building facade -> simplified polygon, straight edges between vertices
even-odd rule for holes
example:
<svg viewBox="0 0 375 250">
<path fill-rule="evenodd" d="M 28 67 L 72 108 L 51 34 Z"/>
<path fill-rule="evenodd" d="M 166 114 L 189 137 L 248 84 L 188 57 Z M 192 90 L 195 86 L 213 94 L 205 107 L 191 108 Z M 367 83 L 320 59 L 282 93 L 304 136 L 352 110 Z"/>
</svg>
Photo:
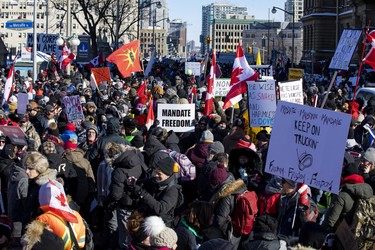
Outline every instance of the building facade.
<svg viewBox="0 0 375 250">
<path fill-rule="evenodd" d="M 299 22 L 301 19 L 303 15 L 304 7 L 303 9 L 304 0 L 287 0 L 285 3 L 285 10 L 290 13 L 294 13 L 295 22 Z M 287 22 L 293 22 L 293 16 L 287 13 L 284 13 L 285 15 L 284 21 Z"/>
<path fill-rule="evenodd" d="M 208 36 L 209 38 L 212 34 L 212 26 L 215 19 L 226 19 L 227 14 L 232 15 L 239 15 L 246 16 L 248 15 L 246 7 L 240 6 L 221 3 L 212 3 L 202 7 L 202 29 L 200 37 L 201 49 L 201 53 L 204 54 L 206 53 L 208 48 L 212 47 L 211 40 L 207 45 L 206 41 Z"/>
<path fill-rule="evenodd" d="M 304 39 L 302 63 L 313 68 L 317 72 L 328 64 L 334 53 L 342 32 L 345 29 L 365 29 L 368 23 L 373 24 L 375 21 L 375 2 L 370 0 L 304 0 L 304 15 L 302 19 L 304 31 Z M 352 64 L 358 64 L 361 56 L 360 40 L 352 59 Z"/>
<path fill-rule="evenodd" d="M 186 47 L 187 43 L 187 24 L 180 19 L 177 19 L 170 22 L 169 36 L 168 47 L 168 54 L 171 55 L 182 58 L 186 58 L 188 54 L 187 53 Z"/>
</svg>

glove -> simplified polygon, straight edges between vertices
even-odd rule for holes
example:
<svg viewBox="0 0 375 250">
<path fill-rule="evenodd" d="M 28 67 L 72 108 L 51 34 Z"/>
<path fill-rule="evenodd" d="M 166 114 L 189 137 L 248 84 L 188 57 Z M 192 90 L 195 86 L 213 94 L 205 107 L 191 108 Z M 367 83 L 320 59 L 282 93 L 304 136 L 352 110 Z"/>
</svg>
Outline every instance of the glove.
<svg viewBox="0 0 375 250">
<path fill-rule="evenodd" d="M 143 197 L 145 194 L 146 193 L 141 186 L 135 184 L 132 190 L 132 195 L 137 198 L 143 198 Z"/>
</svg>

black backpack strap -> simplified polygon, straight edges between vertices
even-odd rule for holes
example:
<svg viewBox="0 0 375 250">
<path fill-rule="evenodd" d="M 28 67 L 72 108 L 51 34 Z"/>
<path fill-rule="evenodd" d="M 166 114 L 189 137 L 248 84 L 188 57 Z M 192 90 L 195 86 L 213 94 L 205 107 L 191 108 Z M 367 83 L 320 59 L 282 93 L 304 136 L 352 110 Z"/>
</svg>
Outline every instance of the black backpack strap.
<svg viewBox="0 0 375 250">
<path fill-rule="evenodd" d="M 72 228 L 69 222 L 67 220 L 66 222 L 69 229 L 70 234 L 70 238 L 72 239 L 74 245 L 73 248 L 75 250 L 79 250 L 79 246 L 76 238 Z"/>
</svg>

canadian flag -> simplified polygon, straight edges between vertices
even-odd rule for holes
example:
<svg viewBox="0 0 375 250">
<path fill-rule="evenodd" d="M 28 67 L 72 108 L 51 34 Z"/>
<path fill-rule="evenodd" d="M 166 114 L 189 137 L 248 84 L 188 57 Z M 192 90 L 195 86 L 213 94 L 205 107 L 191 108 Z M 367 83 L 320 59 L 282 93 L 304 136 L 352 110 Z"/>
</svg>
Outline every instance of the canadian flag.
<svg viewBox="0 0 375 250">
<path fill-rule="evenodd" d="M 145 95 L 146 85 L 147 84 L 146 81 L 143 81 L 143 82 L 139 87 L 136 92 L 138 97 L 141 98 L 143 98 L 146 94 Z"/>
<path fill-rule="evenodd" d="M 91 73 L 90 78 L 90 87 L 93 89 L 97 89 L 98 87 L 97 82 L 96 80 L 95 75 L 92 71 Z"/>
<path fill-rule="evenodd" d="M 226 109 L 232 106 L 242 100 L 242 94 L 246 92 L 247 88 L 246 81 L 253 80 L 258 80 L 258 74 L 249 66 L 240 44 L 238 44 L 236 55 L 233 66 L 230 85 L 231 87 L 226 97 L 224 102 L 223 109 Z"/>
<path fill-rule="evenodd" d="M 103 54 L 101 52 L 100 54 L 91 60 L 87 66 L 88 70 L 89 69 L 96 67 L 97 67 L 104 62 L 103 58 Z"/>
<path fill-rule="evenodd" d="M 153 107 L 153 100 L 152 96 L 150 96 L 149 103 L 148 113 L 147 116 L 146 120 L 146 124 L 145 124 L 148 130 L 149 130 L 152 125 L 154 124 L 155 118 Z"/>
<path fill-rule="evenodd" d="M 207 89 L 206 96 L 204 111 L 204 115 L 207 116 L 212 112 L 213 104 L 213 97 L 214 99 L 213 93 L 213 89 L 214 83 L 216 76 L 216 55 L 214 51 L 212 54 L 210 73 Z"/>
<path fill-rule="evenodd" d="M 2 104 L 4 104 L 8 100 L 10 93 L 12 89 L 14 77 L 14 65 L 12 65 L 9 70 L 8 76 L 6 81 L 5 84 L 3 99 Z"/>
<path fill-rule="evenodd" d="M 62 70 L 66 70 L 67 67 L 72 60 L 74 60 L 75 56 L 75 54 L 71 52 L 70 51 L 67 46 L 66 43 L 64 43 L 62 53 L 59 60 L 60 67 Z"/>
<path fill-rule="evenodd" d="M 363 60 L 363 62 L 369 65 L 370 66 L 375 70 L 375 30 L 374 30 L 369 33 L 366 34 L 366 38 L 367 42 L 370 42 L 372 47 L 371 48 L 370 50 Z"/>
<path fill-rule="evenodd" d="M 63 187 L 58 181 L 54 180 L 48 180 L 50 181 L 41 186 L 39 192 L 39 202 L 43 211 L 50 211 L 60 216 L 66 220 L 73 223 L 78 223 L 78 220 L 73 211 L 69 206 Z"/>
</svg>

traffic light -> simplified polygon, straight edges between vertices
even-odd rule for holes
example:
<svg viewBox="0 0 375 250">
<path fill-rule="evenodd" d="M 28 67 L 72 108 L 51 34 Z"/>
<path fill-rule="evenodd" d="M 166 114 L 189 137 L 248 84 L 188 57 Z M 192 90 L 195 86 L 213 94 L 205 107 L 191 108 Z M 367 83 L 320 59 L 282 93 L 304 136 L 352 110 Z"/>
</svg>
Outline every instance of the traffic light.
<svg viewBox="0 0 375 250">
<path fill-rule="evenodd" d="M 248 53 L 252 54 L 252 47 L 249 46 L 248 49 Z"/>
<path fill-rule="evenodd" d="M 206 39 L 206 44 L 209 44 L 210 42 L 210 36 L 207 36 Z"/>
</svg>

